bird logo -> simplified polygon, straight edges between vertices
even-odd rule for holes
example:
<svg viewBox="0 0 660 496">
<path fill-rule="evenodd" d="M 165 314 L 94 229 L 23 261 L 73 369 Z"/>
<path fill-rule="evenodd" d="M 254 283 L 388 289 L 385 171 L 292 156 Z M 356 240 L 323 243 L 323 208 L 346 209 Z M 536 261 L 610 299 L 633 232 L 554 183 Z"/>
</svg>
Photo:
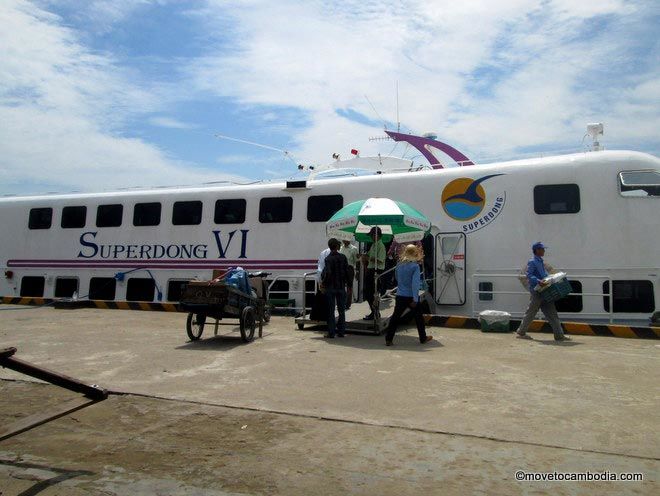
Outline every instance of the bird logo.
<svg viewBox="0 0 660 496">
<path fill-rule="evenodd" d="M 441 200 L 444 210 L 448 216 L 456 220 L 465 221 L 474 218 L 483 210 L 486 200 L 486 195 L 481 183 L 489 179 L 504 174 L 495 174 L 482 177 L 478 179 L 462 178 L 455 179 L 446 185 L 442 193 Z"/>
</svg>

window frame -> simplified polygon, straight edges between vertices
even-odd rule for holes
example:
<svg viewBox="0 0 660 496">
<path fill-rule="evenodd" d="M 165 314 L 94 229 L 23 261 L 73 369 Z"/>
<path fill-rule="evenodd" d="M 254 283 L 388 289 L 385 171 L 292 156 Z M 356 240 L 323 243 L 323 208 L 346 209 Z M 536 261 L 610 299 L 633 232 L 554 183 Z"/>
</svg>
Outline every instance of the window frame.
<svg viewBox="0 0 660 496">
<path fill-rule="evenodd" d="M 161 222 L 162 218 L 162 202 L 138 202 L 133 207 L 133 227 L 150 227 L 159 226 Z M 158 204 L 158 209 L 157 222 L 155 223 L 152 222 L 148 223 L 136 223 L 136 220 L 138 220 L 138 208 L 142 209 L 144 207 L 149 206 L 153 206 Z M 140 218 L 145 215 L 141 212 Z M 149 211 L 146 215 L 152 215 Z"/>
<path fill-rule="evenodd" d="M 560 184 L 539 184 L 534 186 L 533 191 L 533 202 L 534 212 L 538 215 L 563 215 L 580 213 L 581 209 L 581 193 L 579 185 L 576 183 L 562 183 Z M 566 201 L 567 207 L 573 206 L 573 208 L 577 207 L 577 209 L 573 209 L 566 211 L 552 211 L 550 208 L 546 209 L 539 208 L 547 205 L 549 208 L 555 202 L 547 201 L 541 202 L 542 199 L 545 200 L 545 198 L 540 198 L 543 193 L 541 189 L 543 188 L 549 190 L 552 188 L 558 189 L 562 187 L 577 190 L 577 204 Z"/>
<path fill-rule="evenodd" d="M 66 229 L 85 228 L 87 221 L 87 206 L 83 205 L 70 205 L 62 208 L 62 211 L 60 225 L 61 228 Z M 75 223 L 67 222 L 67 226 L 64 221 L 73 215 L 69 214 L 73 209 L 80 210 L 84 212 L 82 216 L 82 225 L 79 223 Z M 78 220 L 77 218 L 74 220 Z"/>
<path fill-rule="evenodd" d="M 28 226 L 29 230 L 46 230 L 52 228 L 53 212 L 53 207 L 34 207 L 29 210 Z M 38 212 L 49 212 L 49 217 L 47 222 L 43 222 L 43 220 Z"/>
<path fill-rule="evenodd" d="M 344 200 L 343 195 L 339 194 L 333 194 L 331 195 L 310 195 L 307 200 L 307 221 L 312 222 L 326 222 L 339 210 L 344 207 Z M 310 208 L 312 202 L 323 198 L 327 200 L 331 198 L 338 198 L 341 204 L 338 209 L 334 210 L 330 215 L 326 217 L 327 213 L 324 211 L 322 212 L 326 215 L 320 216 L 316 215 L 311 217 L 310 212 L 314 212 L 314 209 Z"/>
<path fill-rule="evenodd" d="M 95 222 L 96 227 L 100 228 L 104 228 L 121 227 L 123 223 L 123 219 L 124 205 L 120 203 L 113 203 L 109 204 L 101 204 L 97 206 L 96 219 L 96 224 Z M 101 209 L 105 208 L 109 208 L 111 207 L 119 207 L 120 212 L 119 217 L 119 223 L 106 224 L 100 225 L 99 220 L 101 212 Z M 115 216 L 118 214 L 114 213 L 113 215 Z M 110 214 L 103 214 L 104 216 Z"/>
<path fill-rule="evenodd" d="M 180 226 L 193 225 L 199 225 L 202 223 L 204 207 L 202 200 L 181 200 L 179 201 L 175 201 L 172 206 L 172 215 L 171 217 L 172 225 Z M 197 205 L 199 208 L 198 216 L 199 214 L 199 219 L 193 218 L 192 221 L 180 222 L 180 220 L 177 216 L 183 215 L 183 213 L 177 213 L 177 209 L 182 208 L 183 204 L 190 205 Z"/>
<path fill-rule="evenodd" d="M 626 185 L 624 184 L 623 175 L 629 173 L 653 173 L 660 177 L 660 172 L 653 169 L 641 169 L 639 170 L 629 170 L 619 171 L 617 177 L 618 189 L 620 196 L 627 198 L 660 198 L 660 184 L 650 183 L 646 184 Z M 658 188 L 658 194 L 653 194 L 643 188 Z M 646 194 L 636 194 L 636 192 L 641 190 L 646 192 Z M 632 188 L 636 186 L 638 187 L 634 189 L 624 189 L 625 186 Z"/>
<path fill-rule="evenodd" d="M 245 222 L 247 207 L 247 200 L 243 198 L 222 198 L 216 200 L 214 204 L 214 222 L 216 225 L 237 224 L 242 224 Z M 218 210 L 221 202 L 228 202 L 236 204 L 240 204 L 242 206 L 240 214 L 242 214 L 238 216 L 238 220 L 230 222 L 223 219 L 218 220 L 219 214 Z"/>
<path fill-rule="evenodd" d="M 259 222 L 265 224 L 288 223 L 293 220 L 293 196 L 279 196 L 277 197 L 265 197 L 260 199 L 259 206 Z M 288 204 L 288 220 L 281 220 L 287 217 L 278 217 L 274 220 L 266 219 L 265 214 L 268 212 L 265 212 L 265 204 L 273 201 L 281 201 L 286 204 Z"/>
</svg>

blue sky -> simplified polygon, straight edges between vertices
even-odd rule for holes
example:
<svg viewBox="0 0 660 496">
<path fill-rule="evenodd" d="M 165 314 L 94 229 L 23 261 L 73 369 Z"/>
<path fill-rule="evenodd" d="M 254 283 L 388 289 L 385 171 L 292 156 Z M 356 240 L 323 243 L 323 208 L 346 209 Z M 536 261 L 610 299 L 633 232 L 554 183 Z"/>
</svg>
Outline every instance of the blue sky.
<svg viewBox="0 0 660 496">
<path fill-rule="evenodd" d="M 379 1 L 375 0 L 308 1 L 134 0 L 2 0 L 0 8 L 0 194 L 25 194 L 52 191 L 98 191 L 137 186 L 198 184 L 213 181 L 281 178 L 295 174 L 295 165 L 281 153 L 214 137 L 218 133 L 283 149 L 305 165 L 329 163 L 334 151 L 346 157 L 354 147 L 364 155 L 391 152 L 393 143 L 368 141 L 396 123 L 397 84 L 402 131 L 417 133 L 432 132 L 476 161 L 558 150 L 581 151 L 587 122 L 604 122 L 605 134 L 601 141 L 609 149 L 633 149 L 660 155 L 660 2 L 605 0 L 593 3 L 568 0 Z"/>
</svg>

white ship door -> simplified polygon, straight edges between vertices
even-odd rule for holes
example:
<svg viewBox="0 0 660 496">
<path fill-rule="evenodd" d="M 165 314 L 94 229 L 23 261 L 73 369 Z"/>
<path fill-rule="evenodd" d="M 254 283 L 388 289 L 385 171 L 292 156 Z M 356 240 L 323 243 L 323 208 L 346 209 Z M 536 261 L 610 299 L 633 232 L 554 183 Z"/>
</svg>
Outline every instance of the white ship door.
<svg viewBox="0 0 660 496">
<path fill-rule="evenodd" d="M 464 233 L 440 233 L 436 235 L 435 280 L 435 293 L 436 303 L 440 305 L 465 305 L 466 297 L 466 237 Z"/>
</svg>

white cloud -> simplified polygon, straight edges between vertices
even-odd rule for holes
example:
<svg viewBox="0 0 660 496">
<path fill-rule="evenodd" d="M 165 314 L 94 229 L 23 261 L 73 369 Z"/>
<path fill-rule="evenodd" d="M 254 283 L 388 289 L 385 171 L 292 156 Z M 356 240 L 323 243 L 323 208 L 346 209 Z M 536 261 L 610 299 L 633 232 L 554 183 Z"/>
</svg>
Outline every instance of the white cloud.
<svg viewBox="0 0 660 496">
<path fill-rule="evenodd" d="M 193 124 L 180 121 L 174 118 L 163 116 L 156 116 L 149 118 L 148 122 L 155 126 L 174 129 L 193 129 L 197 127 L 197 126 Z"/>
<path fill-rule="evenodd" d="M 565 0 L 513 0 L 460 2 L 440 1 L 369 2 L 349 0 L 337 3 L 282 1 L 277 2 L 253 1 L 239 4 L 209 0 L 206 15 L 210 32 L 225 28 L 214 53 L 191 63 L 189 73 L 198 88 L 254 105 L 294 107 L 306 111 L 311 123 L 296 134 L 299 154 L 321 162 L 340 144 L 364 140 L 376 131 L 336 115 L 336 109 L 351 109 L 377 119 L 364 97 L 365 93 L 385 119 L 395 121 L 395 83 L 399 83 L 401 117 L 417 132 L 437 130 L 441 139 L 480 155 L 513 153 L 518 148 L 552 144 L 579 148 L 587 121 L 602 120 L 613 133 L 628 127 L 627 136 L 636 135 L 636 142 L 658 142 L 654 132 L 658 107 L 652 105 L 645 114 L 636 101 L 654 89 L 647 84 L 622 92 L 623 81 L 617 64 L 630 58 L 638 34 L 632 31 L 601 32 L 592 25 L 609 20 L 642 22 L 648 6 L 616 0 L 588 3 Z M 231 51 L 222 48 L 227 36 L 232 40 Z M 590 74 L 598 84 L 587 87 Z M 658 72 L 657 57 L 650 71 Z M 376 148 L 368 142 L 362 149 Z M 609 99 L 617 103 L 604 106 Z"/>
<path fill-rule="evenodd" d="M 172 160 L 157 147 L 142 140 L 121 135 L 127 121 L 135 116 L 159 109 L 159 95 L 131 84 L 131 74 L 119 66 L 110 56 L 92 52 L 80 43 L 74 31 L 63 26 L 61 19 L 23 0 L 6 0 L 0 6 L 0 46 L 7 47 L 0 59 L 0 148 L 0 177 L 4 193 L 14 193 L 17 185 L 27 183 L 45 184 L 55 188 L 91 190 L 105 189 L 135 185 L 192 183 L 225 178 L 222 174 Z M 161 118 L 160 124 L 178 125 L 176 121 Z"/>
</svg>

